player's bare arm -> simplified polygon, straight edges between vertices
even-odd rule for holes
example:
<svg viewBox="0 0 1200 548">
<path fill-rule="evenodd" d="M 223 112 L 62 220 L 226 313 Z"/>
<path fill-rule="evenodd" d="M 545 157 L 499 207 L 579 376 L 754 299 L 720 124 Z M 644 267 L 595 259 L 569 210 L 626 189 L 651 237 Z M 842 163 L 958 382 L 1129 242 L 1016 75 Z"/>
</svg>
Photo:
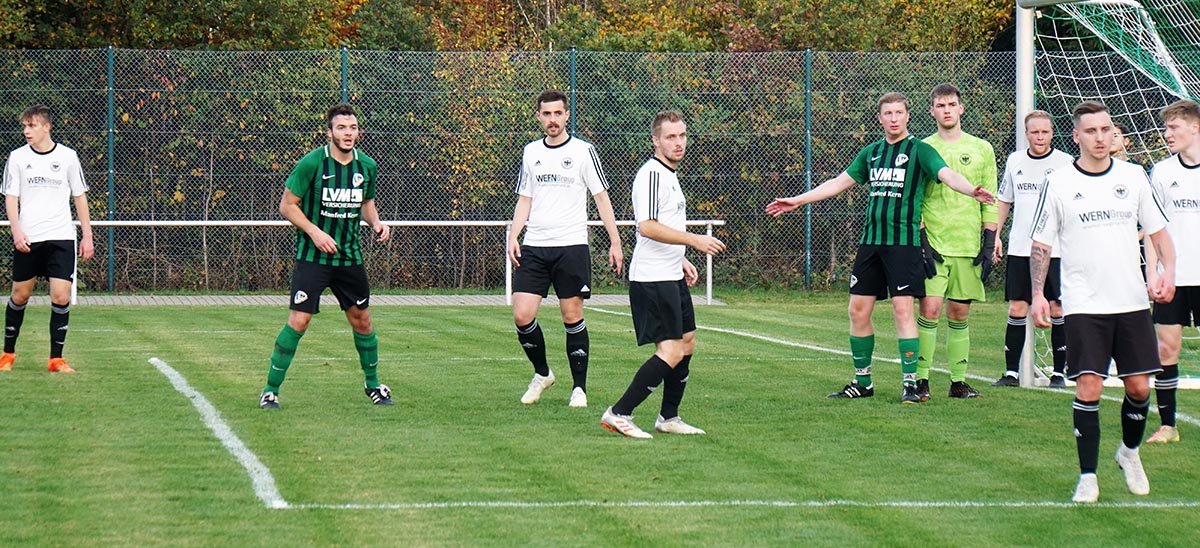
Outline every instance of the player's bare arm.
<svg viewBox="0 0 1200 548">
<path fill-rule="evenodd" d="M 335 240 L 308 219 L 300 207 L 300 197 L 289 190 L 285 188 L 279 208 L 281 215 L 293 225 L 307 234 L 319 250 L 326 253 L 337 253 L 337 248 Z"/>
<path fill-rule="evenodd" d="M 87 200 L 86 194 L 82 194 L 73 198 L 77 217 L 80 223 L 81 229 L 81 239 L 78 252 L 82 262 L 89 260 L 94 254 L 94 246 L 93 235 L 90 222 L 90 212 Z"/>
<path fill-rule="evenodd" d="M 10 224 L 15 248 L 22 253 L 26 253 L 30 252 L 30 247 L 27 235 L 24 232 L 20 224 L 19 217 L 19 196 L 6 195 L 6 209 Z"/>
<path fill-rule="evenodd" d="M 1034 241 L 1031 248 L 1030 265 L 1030 271 L 1033 299 L 1029 313 L 1033 316 L 1036 327 L 1046 328 L 1051 326 L 1050 315 L 1050 306 L 1044 294 L 1045 283 L 1050 267 L 1051 247 L 1040 242 Z"/>
<path fill-rule="evenodd" d="M 997 200 L 998 214 L 998 220 L 996 224 L 995 246 L 994 250 L 993 259 L 998 263 L 1004 255 L 1002 238 L 1000 232 L 1006 221 L 1011 210 L 1012 204 L 1001 200 Z"/>
<path fill-rule="evenodd" d="M 726 249 L 725 244 L 715 237 L 691 233 L 674 229 L 652 219 L 643 221 L 638 224 L 638 230 L 643 236 L 663 243 L 672 244 L 686 245 L 702 253 L 709 255 L 714 255 Z"/>
<path fill-rule="evenodd" d="M 509 233 L 507 245 L 507 252 L 508 258 L 514 266 L 519 267 L 520 265 L 519 259 L 521 255 L 519 236 L 524 229 L 529 217 L 532 205 L 532 198 L 528 196 L 519 196 L 517 204 L 515 208 L 513 222 Z"/>
<path fill-rule="evenodd" d="M 857 182 L 846 172 L 844 171 L 836 177 L 828 180 L 809 191 L 796 196 L 785 198 L 778 198 L 768 205 L 765 210 L 767 214 L 776 217 L 794 210 L 803 205 L 820 201 L 837 195 L 854 186 Z"/>
<path fill-rule="evenodd" d="M 697 283 L 699 278 L 698 269 L 689 261 L 685 258 L 682 265 L 685 283 L 688 287 L 692 287 Z"/>
<path fill-rule="evenodd" d="M 362 207 L 362 217 L 368 224 L 376 235 L 376 242 L 382 242 L 387 241 L 390 236 L 390 227 L 382 222 L 374 199 L 364 200 Z"/>
<path fill-rule="evenodd" d="M 995 196 L 981 185 L 973 185 L 962 175 L 953 170 L 948 167 L 943 167 L 937 174 L 938 180 L 957 192 L 975 198 L 978 202 L 989 204 L 995 203 Z"/>
<path fill-rule="evenodd" d="M 1148 256 L 1147 261 L 1147 276 L 1150 270 L 1161 270 L 1152 282 L 1148 276 L 1148 288 L 1150 296 L 1157 303 L 1167 303 L 1174 299 L 1175 287 L 1175 256 L 1173 243 L 1169 234 L 1164 228 L 1156 232 L 1149 235 L 1152 245 L 1147 247 L 1147 249 L 1153 248 L 1153 253 L 1156 258 L 1156 263 L 1151 263 Z M 1162 269 L 1155 269 L 1149 265 L 1154 264 L 1161 265 Z"/>
<path fill-rule="evenodd" d="M 616 225 L 616 221 L 608 191 L 602 191 L 592 196 L 599 214 L 610 239 L 609 256 L 609 265 L 617 275 L 621 275 L 623 268 L 623 251 L 620 236 Z"/>
</svg>

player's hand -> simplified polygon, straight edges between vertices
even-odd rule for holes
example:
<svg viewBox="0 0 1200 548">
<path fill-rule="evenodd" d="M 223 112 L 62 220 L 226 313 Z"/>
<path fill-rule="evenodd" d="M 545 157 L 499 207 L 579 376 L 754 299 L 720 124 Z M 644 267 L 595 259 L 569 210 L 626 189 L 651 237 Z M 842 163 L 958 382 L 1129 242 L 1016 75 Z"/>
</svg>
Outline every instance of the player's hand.
<svg viewBox="0 0 1200 548">
<path fill-rule="evenodd" d="M 29 253 L 31 250 L 28 238 L 23 231 L 17 224 L 11 225 L 15 250 L 24 253 Z"/>
<path fill-rule="evenodd" d="M 995 249 L 993 253 L 992 258 L 994 264 L 998 264 L 1003 257 L 1003 244 L 998 235 L 995 241 Z"/>
<path fill-rule="evenodd" d="M 691 246 L 698 251 L 707 255 L 714 255 L 726 249 L 726 245 L 718 239 L 710 236 L 694 235 L 694 240 Z"/>
<path fill-rule="evenodd" d="M 1035 326 L 1041 328 L 1051 328 L 1050 306 L 1044 295 L 1039 293 L 1034 295 L 1030 310 L 1030 314 L 1033 318 Z"/>
<path fill-rule="evenodd" d="M 516 267 L 520 267 L 519 259 L 521 256 L 521 247 L 518 241 L 514 239 L 508 242 L 507 251 L 507 255 L 510 262 Z"/>
<path fill-rule="evenodd" d="M 78 254 L 82 262 L 88 261 L 94 254 L 94 244 L 92 236 L 90 234 L 86 234 L 81 239 L 78 251 Z"/>
<path fill-rule="evenodd" d="M 986 282 L 989 275 L 995 262 L 996 231 L 992 229 L 983 229 L 981 240 L 981 249 L 977 257 L 974 259 L 973 264 L 981 266 L 981 281 Z"/>
<path fill-rule="evenodd" d="M 925 228 L 922 227 L 919 233 L 924 271 L 926 279 L 933 279 L 937 274 L 937 264 L 944 261 L 943 257 L 933 248 L 929 242 Z"/>
<path fill-rule="evenodd" d="M 617 242 L 609 246 L 609 266 L 612 267 L 617 276 L 621 275 L 623 268 L 623 250 L 620 243 Z"/>
<path fill-rule="evenodd" d="M 332 254 L 337 253 L 338 249 L 335 240 L 325 232 L 319 229 L 315 229 L 315 233 L 309 235 L 315 246 L 322 252 Z"/>
<path fill-rule="evenodd" d="M 1157 303 L 1164 304 L 1172 301 L 1176 290 L 1175 284 L 1173 276 L 1163 273 L 1148 281 L 1148 288 L 1151 298 Z"/>
<path fill-rule="evenodd" d="M 378 222 L 373 228 L 373 230 L 376 235 L 376 242 L 383 242 L 388 240 L 390 236 L 390 227 L 382 222 Z"/>
<path fill-rule="evenodd" d="M 778 198 L 766 206 L 765 212 L 769 215 L 776 217 L 796 209 L 803 203 L 798 196 L 787 198 Z"/>
<path fill-rule="evenodd" d="M 683 265 L 684 280 L 688 287 L 692 287 L 697 283 L 699 278 L 698 271 L 693 264 L 685 259 Z"/>
<path fill-rule="evenodd" d="M 995 197 L 991 192 L 979 185 L 974 188 L 972 195 L 979 202 L 987 204 L 995 204 Z"/>
</svg>

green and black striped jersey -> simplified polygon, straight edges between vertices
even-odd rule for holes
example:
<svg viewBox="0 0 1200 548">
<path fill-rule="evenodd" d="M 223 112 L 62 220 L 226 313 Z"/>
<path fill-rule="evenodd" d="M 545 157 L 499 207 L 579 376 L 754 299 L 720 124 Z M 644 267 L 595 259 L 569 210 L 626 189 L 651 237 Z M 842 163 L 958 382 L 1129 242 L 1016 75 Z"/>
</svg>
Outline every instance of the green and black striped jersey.
<svg viewBox="0 0 1200 548">
<path fill-rule="evenodd" d="M 308 153 L 298 162 L 286 181 L 286 188 L 300 198 L 300 207 L 308 219 L 336 241 L 338 252 L 331 254 L 320 251 L 308 235 L 301 230 L 296 229 L 297 259 L 329 266 L 346 266 L 362 264 L 360 233 L 361 209 L 364 201 L 376 198 L 377 164 L 373 159 L 355 149 L 351 163 L 341 164 L 332 157 L 328 145 Z"/>
<path fill-rule="evenodd" d="M 925 187 L 928 181 L 936 181 L 938 172 L 947 165 L 933 147 L 910 135 L 896 143 L 888 143 L 883 138 L 862 149 L 846 171 L 857 183 L 869 185 L 867 208 L 860 244 L 919 246 L 919 233 Z"/>
</svg>

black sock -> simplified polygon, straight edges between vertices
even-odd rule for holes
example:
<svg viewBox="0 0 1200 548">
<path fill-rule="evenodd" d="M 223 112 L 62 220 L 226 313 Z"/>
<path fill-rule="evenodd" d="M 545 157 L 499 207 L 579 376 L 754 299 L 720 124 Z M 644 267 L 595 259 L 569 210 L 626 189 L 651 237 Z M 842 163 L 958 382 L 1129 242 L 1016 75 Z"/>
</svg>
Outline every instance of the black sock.
<svg viewBox="0 0 1200 548">
<path fill-rule="evenodd" d="M 1133 401 L 1127 394 L 1123 402 L 1121 412 L 1122 435 L 1124 445 L 1131 449 L 1136 449 L 1140 444 L 1145 433 L 1146 421 L 1149 405 L 1149 397 L 1139 401 Z"/>
<path fill-rule="evenodd" d="M 1067 360 L 1067 348 L 1065 328 L 1065 321 L 1063 317 L 1051 317 L 1051 342 L 1053 354 L 1053 369 L 1054 373 L 1065 375 Z"/>
<path fill-rule="evenodd" d="M 685 355 L 680 363 L 664 378 L 663 397 L 660 415 L 665 419 L 670 419 L 678 416 L 678 409 L 684 394 L 690 371 L 689 365 L 692 355 Z"/>
<path fill-rule="evenodd" d="M 1099 401 L 1086 402 L 1076 398 L 1073 403 L 1073 417 L 1079 462 L 1081 473 L 1095 473 L 1097 468 L 1100 437 L 1099 406 Z"/>
<path fill-rule="evenodd" d="M 15 353 L 15 345 L 22 325 L 27 304 L 16 305 L 10 296 L 6 309 L 6 323 L 4 345 L 4 353 Z"/>
<path fill-rule="evenodd" d="M 50 358 L 61 358 L 67 334 L 70 305 L 68 303 L 62 305 L 56 304 L 52 304 L 51 308 L 50 323 Z"/>
<path fill-rule="evenodd" d="M 544 338 L 543 333 L 536 319 L 529 324 L 524 326 L 516 326 L 518 334 L 518 339 L 528 358 L 532 364 L 536 374 L 543 376 L 547 376 L 551 373 L 547 365 Z"/>
<path fill-rule="evenodd" d="M 642 365 L 635 374 L 632 382 L 623 395 L 612 408 L 614 413 L 620 415 L 631 415 L 634 409 L 649 397 L 671 371 L 671 367 L 656 355 L 654 355 Z"/>
<path fill-rule="evenodd" d="M 586 383 L 589 355 L 589 337 L 585 322 L 582 318 L 577 324 L 564 324 L 566 331 L 566 351 L 573 379 L 574 386 L 586 390 Z"/>
<path fill-rule="evenodd" d="M 1156 375 L 1154 384 L 1157 400 L 1157 405 L 1161 418 L 1162 426 L 1176 426 L 1176 391 L 1178 384 L 1178 364 L 1163 365 L 1163 371 Z"/>
<path fill-rule="evenodd" d="M 1023 317 L 1012 317 L 1010 316 L 1007 321 L 1004 346 L 1005 352 L 1006 371 L 1015 373 L 1019 371 L 1020 358 L 1023 351 L 1026 337 L 1026 329 L 1027 319 Z"/>
</svg>

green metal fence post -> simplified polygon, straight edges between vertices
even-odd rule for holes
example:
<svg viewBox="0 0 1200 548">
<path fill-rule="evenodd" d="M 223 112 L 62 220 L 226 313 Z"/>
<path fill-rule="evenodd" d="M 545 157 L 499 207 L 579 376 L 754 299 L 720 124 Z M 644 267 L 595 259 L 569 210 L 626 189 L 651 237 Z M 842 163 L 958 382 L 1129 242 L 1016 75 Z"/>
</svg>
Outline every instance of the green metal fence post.
<svg viewBox="0 0 1200 548">
<path fill-rule="evenodd" d="M 812 189 L 812 99 L 812 67 L 813 53 L 811 48 L 805 48 L 805 114 L 804 118 L 805 132 L 805 192 Z M 811 290 L 811 278 L 812 266 L 811 262 L 812 250 L 812 205 L 808 203 L 805 207 L 805 286 L 806 290 Z"/>
<path fill-rule="evenodd" d="M 574 45 L 569 48 L 569 70 L 568 93 L 570 103 L 568 107 L 571 114 L 569 121 L 569 132 L 573 137 L 576 133 L 576 117 L 575 112 L 577 100 L 576 99 L 576 87 L 577 49 Z"/>
<path fill-rule="evenodd" d="M 349 103 L 348 82 L 349 73 L 348 60 L 348 50 L 346 46 L 342 46 L 341 51 L 341 101 L 345 103 Z"/>
<path fill-rule="evenodd" d="M 107 50 L 106 72 L 107 82 L 107 111 L 106 116 L 107 133 L 106 137 L 107 145 L 107 203 L 106 220 L 115 220 L 115 163 L 114 158 L 115 138 L 115 63 L 114 46 L 110 45 Z M 110 226 L 106 228 L 107 270 L 107 287 L 110 292 L 115 291 L 115 262 L 114 244 L 115 240 L 114 227 Z"/>
</svg>

